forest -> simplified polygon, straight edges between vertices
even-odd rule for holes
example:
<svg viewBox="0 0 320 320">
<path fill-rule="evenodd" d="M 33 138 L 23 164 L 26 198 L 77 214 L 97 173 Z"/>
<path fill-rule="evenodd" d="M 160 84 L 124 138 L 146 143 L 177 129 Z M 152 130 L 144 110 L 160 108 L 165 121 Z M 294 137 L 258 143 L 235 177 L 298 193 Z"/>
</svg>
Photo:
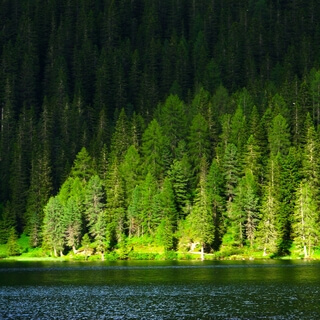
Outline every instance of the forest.
<svg viewBox="0 0 320 320">
<path fill-rule="evenodd" d="M 22 254 L 17 238 L 28 238 L 28 251 L 42 255 L 91 254 L 103 257 L 110 255 L 122 259 L 135 258 L 143 248 L 163 252 L 169 256 L 191 252 L 205 252 L 215 258 L 243 255 L 258 257 L 320 257 L 320 2 L 313 0 L 210 0 L 94 0 L 1 0 L 0 9 L 0 247 L 7 247 L 8 255 Z"/>
</svg>

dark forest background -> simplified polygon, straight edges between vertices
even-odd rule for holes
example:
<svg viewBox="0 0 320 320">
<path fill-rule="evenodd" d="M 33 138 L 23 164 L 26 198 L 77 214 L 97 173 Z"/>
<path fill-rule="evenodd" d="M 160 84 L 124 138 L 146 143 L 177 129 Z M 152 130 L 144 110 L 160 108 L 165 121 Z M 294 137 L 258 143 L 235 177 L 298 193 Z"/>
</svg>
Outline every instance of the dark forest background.
<svg viewBox="0 0 320 320">
<path fill-rule="evenodd" d="M 167 250 L 187 248 L 190 243 L 197 243 L 208 251 L 238 252 L 247 248 L 270 254 L 287 254 L 293 249 L 300 250 L 304 256 L 311 256 L 318 247 L 320 200 L 319 188 L 320 60 L 320 5 L 319 1 L 251 0 L 240 1 L 150 0 L 93 1 L 77 0 L 1 0 L 0 8 L 0 242 L 6 243 L 12 234 L 27 234 L 32 245 L 63 252 L 78 248 L 84 237 L 99 253 L 121 247 L 132 238 L 144 238 L 161 245 Z"/>
</svg>

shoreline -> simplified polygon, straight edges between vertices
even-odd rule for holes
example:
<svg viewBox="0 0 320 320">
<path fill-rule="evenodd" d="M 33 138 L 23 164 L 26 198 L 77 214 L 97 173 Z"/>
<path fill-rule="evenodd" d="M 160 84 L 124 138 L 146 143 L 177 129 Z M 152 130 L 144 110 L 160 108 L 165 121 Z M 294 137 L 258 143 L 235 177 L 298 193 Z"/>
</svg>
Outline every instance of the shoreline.
<svg viewBox="0 0 320 320">
<path fill-rule="evenodd" d="M 210 261 L 270 261 L 274 260 L 291 261 L 295 260 L 304 261 L 320 261 L 320 259 L 314 257 L 306 258 L 294 256 L 276 257 L 257 257 L 237 255 L 238 256 L 229 256 L 217 258 L 207 255 L 203 261 L 200 258 L 200 254 L 196 253 L 189 253 L 185 255 L 181 254 L 174 258 L 165 258 L 164 254 L 160 255 L 155 253 L 149 258 L 146 257 L 142 258 L 119 258 L 109 259 L 106 257 L 103 261 L 100 256 L 92 256 L 87 259 L 83 259 L 75 258 L 71 256 L 53 257 L 29 257 L 21 255 L 22 256 L 12 256 L 0 258 L 0 262 L 8 261 L 25 262 L 90 262 L 108 262 L 131 261 L 188 261 L 192 262 L 197 261 L 197 262 Z M 199 256 L 199 258 L 194 257 L 194 259 L 192 258 L 193 254 L 195 256 Z"/>
</svg>

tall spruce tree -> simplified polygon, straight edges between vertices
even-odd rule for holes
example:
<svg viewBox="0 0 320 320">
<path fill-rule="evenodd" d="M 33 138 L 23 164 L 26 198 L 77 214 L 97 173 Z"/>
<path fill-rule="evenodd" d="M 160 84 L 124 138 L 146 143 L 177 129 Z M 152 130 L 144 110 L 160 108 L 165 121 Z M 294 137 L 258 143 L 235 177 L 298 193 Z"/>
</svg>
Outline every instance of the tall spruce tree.
<svg viewBox="0 0 320 320">
<path fill-rule="evenodd" d="M 209 160 L 211 159 L 211 149 L 209 135 L 209 131 L 208 124 L 206 120 L 201 114 L 197 114 L 193 119 L 190 129 L 189 138 L 188 144 L 189 148 L 190 159 L 193 167 L 193 173 L 196 177 L 200 171 L 200 160 L 204 157 Z"/>
<path fill-rule="evenodd" d="M 208 195 L 207 182 L 207 178 L 208 172 L 206 157 L 202 157 L 200 164 L 200 177 L 199 182 L 197 188 L 193 206 L 192 211 L 188 217 L 192 225 L 192 236 L 194 242 L 199 242 L 201 249 L 201 259 L 204 260 L 204 250 L 207 245 L 211 245 L 214 239 L 214 225 L 213 218 Z"/>
<path fill-rule="evenodd" d="M 66 228 L 64 218 L 64 212 L 63 207 L 60 201 L 59 197 L 51 197 L 48 202 L 44 209 L 43 234 L 43 247 L 53 250 L 54 256 L 58 256 L 58 252 L 62 256 L 64 251 L 65 243 L 65 234 Z"/>
<path fill-rule="evenodd" d="M 104 258 L 104 254 L 106 247 L 106 223 L 105 200 L 105 194 L 102 182 L 98 176 L 96 174 L 90 178 L 85 188 L 85 196 L 84 205 L 86 218 L 87 222 L 87 226 L 90 234 L 93 238 L 96 244 L 96 248 L 97 252 L 101 254 L 102 261 Z"/>
<path fill-rule="evenodd" d="M 106 182 L 105 181 L 106 195 L 106 208 L 107 230 L 107 238 L 110 244 L 113 245 L 117 242 L 121 242 L 123 238 L 127 231 L 126 228 L 126 213 L 125 192 L 125 188 L 123 179 L 121 175 L 119 164 L 116 158 L 111 164 L 110 164 Z"/>
<path fill-rule="evenodd" d="M 319 232 L 319 215 L 317 209 L 317 204 L 315 200 L 314 190 L 312 185 L 307 181 L 301 181 L 298 187 L 296 194 L 296 203 L 294 217 L 293 230 L 295 243 L 297 247 L 301 250 L 304 258 L 309 258 L 312 254 L 316 245 L 318 244 Z"/>
<path fill-rule="evenodd" d="M 156 233 L 156 237 L 158 237 L 160 242 L 164 247 L 166 251 L 169 250 L 174 249 L 175 244 L 174 241 L 174 233 L 176 229 L 177 225 L 177 212 L 174 193 L 171 182 L 169 178 L 165 178 L 161 190 L 154 198 L 154 209 L 155 215 L 158 220 L 158 225 Z"/>
</svg>

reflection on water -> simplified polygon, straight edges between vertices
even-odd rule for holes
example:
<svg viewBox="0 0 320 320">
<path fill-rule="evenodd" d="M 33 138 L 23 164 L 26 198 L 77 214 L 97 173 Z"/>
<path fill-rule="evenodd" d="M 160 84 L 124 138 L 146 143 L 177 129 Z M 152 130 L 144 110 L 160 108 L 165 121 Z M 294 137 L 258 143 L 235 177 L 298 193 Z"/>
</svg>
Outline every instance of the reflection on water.
<svg viewBox="0 0 320 320">
<path fill-rule="evenodd" d="M 194 262 L 133 262 L 97 263 L 0 263 L 0 319 L 320 319 L 320 263 L 297 263 L 278 261 L 276 262 Z"/>
</svg>

